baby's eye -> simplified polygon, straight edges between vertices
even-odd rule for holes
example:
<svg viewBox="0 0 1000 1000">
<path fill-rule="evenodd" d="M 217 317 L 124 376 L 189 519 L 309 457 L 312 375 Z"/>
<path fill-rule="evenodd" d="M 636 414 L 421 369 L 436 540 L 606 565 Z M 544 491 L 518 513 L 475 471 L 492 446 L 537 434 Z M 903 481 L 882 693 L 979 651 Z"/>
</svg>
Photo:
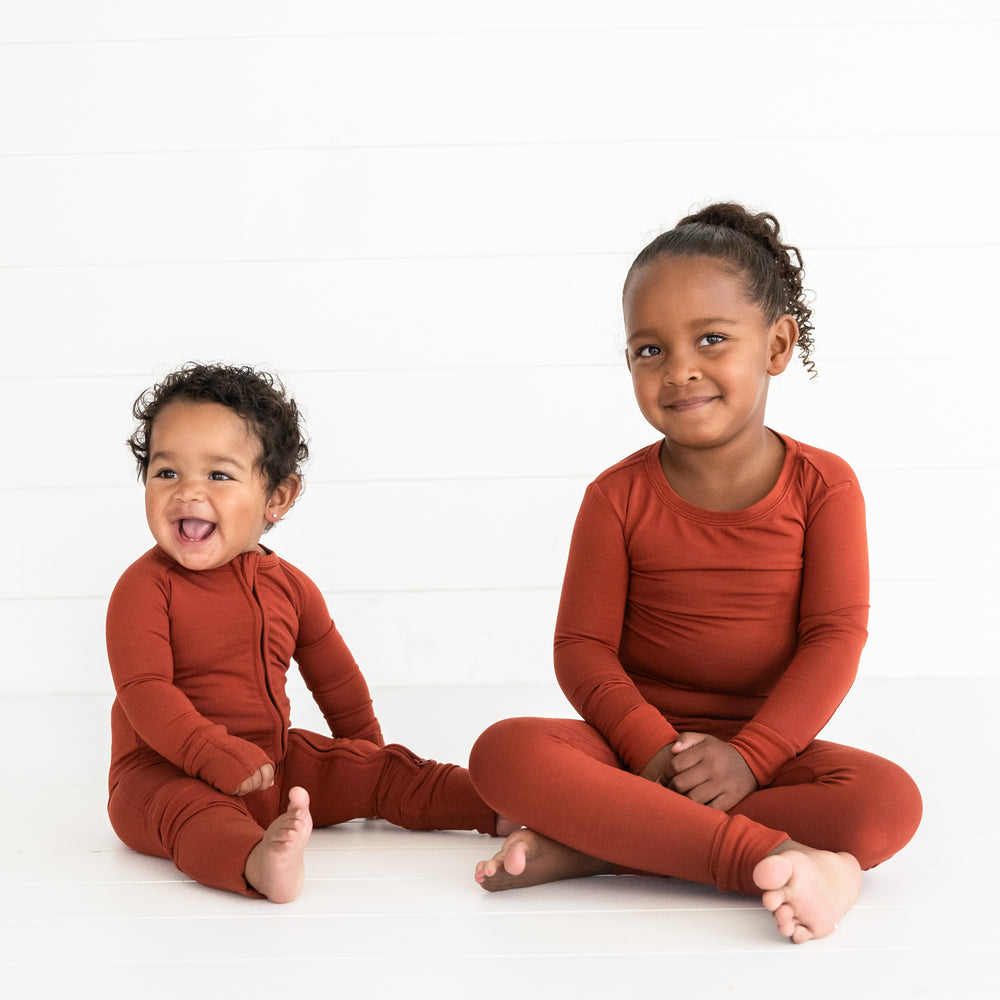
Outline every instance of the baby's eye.
<svg viewBox="0 0 1000 1000">
<path fill-rule="evenodd" d="M 636 350 L 636 356 L 642 358 L 654 357 L 660 355 L 661 349 L 654 345 L 644 345 Z"/>
<path fill-rule="evenodd" d="M 228 480 L 232 477 L 224 473 L 216 471 L 209 474 L 209 479 L 213 481 L 223 481 Z"/>
<path fill-rule="evenodd" d="M 153 474 L 152 478 L 167 479 L 173 479 L 177 478 L 177 473 L 170 469 L 160 469 Z"/>
<path fill-rule="evenodd" d="M 699 346 L 716 346 L 724 342 L 726 338 L 722 335 L 713 333 L 706 334 L 699 338 Z"/>
</svg>

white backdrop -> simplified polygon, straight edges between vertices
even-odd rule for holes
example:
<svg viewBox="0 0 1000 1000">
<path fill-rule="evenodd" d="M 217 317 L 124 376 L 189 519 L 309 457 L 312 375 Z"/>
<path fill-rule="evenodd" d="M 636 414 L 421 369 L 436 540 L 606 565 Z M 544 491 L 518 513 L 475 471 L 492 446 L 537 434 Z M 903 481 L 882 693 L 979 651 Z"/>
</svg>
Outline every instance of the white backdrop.
<svg viewBox="0 0 1000 1000">
<path fill-rule="evenodd" d="M 0 405 L 5 457 L 0 485 L 7 559 L 0 599 L 4 693 L 110 690 L 102 646 L 105 601 L 119 573 L 151 543 L 125 442 L 132 401 L 143 388 L 188 359 L 267 365 L 283 374 L 306 413 L 314 451 L 304 498 L 267 542 L 318 580 L 341 629 L 373 684 L 523 682 L 549 678 L 552 627 L 569 533 L 586 482 L 655 436 L 637 413 L 620 353 L 620 286 L 630 258 L 653 235 L 699 204 L 730 197 L 776 213 L 804 254 L 815 301 L 818 380 L 791 370 L 773 385 L 769 425 L 844 456 L 858 469 L 869 503 L 873 581 L 872 633 L 862 672 L 877 677 L 996 673 L 998 447 L 996 431 L 998 221 L 997 9 L 992 0 L 841 0 L 837 3 L 506 0 L 504 4 L 234 0 L 0 0 Z"/>
</svg>

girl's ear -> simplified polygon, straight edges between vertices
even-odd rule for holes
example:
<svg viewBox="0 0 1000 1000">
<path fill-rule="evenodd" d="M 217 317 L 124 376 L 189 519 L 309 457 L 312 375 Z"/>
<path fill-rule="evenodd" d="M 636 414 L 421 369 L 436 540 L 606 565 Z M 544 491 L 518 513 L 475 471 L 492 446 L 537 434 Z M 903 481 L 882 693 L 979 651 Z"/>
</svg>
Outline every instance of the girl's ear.
<svg viewBox="0 0 1000 1000">
<path fill-rule="evenodd" d="M 295 474 L 291 474 L 278 485 L 270 496 L 266 507 L 265 516 L 268 521 L 276 521 L 281 519 L 293 505 L 301 492 L 302 484 L 300 477 Z"/>
<path fill-rule="evenodd" d="M 799 333 L 797 321 L 788 313 L 778 318 L 771 327 L 769 333 L 769 364 L 767 370 L 768 375 L 778 375 L 784 371 L 792 357 Z"/>
</svg>

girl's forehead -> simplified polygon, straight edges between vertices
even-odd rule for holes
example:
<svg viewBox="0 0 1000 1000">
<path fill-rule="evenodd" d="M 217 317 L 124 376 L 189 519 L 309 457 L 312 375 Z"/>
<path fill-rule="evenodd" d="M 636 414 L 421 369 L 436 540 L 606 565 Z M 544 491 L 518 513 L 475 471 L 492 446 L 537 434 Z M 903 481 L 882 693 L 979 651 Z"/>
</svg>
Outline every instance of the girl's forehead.
<svg viewBox="0 0 1000 1000">
<path fill-rule="evenodd" d="M 636 309 L 655 308 L 662 304 L 675 308 L 700 310 L 714 306 L 745 307 L 749 302 L 746 294 L 744 274 L 726 262 L 715 258 L 702 257 L 671 257 L 659 258 L 644 265 L 631 274 L 623 293 L 623 303 L 626 314 Z"/>
<path fill-rule="evenodd" d="M 631 273 L 626 289 L 640 283 L 656 282 L 675 283 L 687 283 L 692 281 L 709 282 L 716 284 L 741 284 L 744 279 L 744 274 L 739 268 L 727 260 L 706 255 L 690 256 L 672 256 L 666 255 L 654 259 L 644 264 Z"/>
</svg>

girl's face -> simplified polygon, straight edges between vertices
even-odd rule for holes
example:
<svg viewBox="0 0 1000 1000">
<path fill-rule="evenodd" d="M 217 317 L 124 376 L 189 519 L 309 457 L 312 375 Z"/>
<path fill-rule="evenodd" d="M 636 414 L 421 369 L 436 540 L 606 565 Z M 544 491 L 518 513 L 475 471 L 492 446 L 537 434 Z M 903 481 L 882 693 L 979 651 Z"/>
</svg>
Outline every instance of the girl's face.
<svg viewBox="0 0 1000 1000">
<path fill-rule="evenodd" d="M 681 258 L 666 257 L 644 266 L 629 279 L 623 299 L 627 360 L 638 405 L 644 417 L 673 444 L 698 449 L 720 447 L 757 433 L 762 430 L 769 377 L 783 371 L 791 356 L 797 335 L 795 320 L 787 314 L 769 325 L 760 307 L 746 298 L 740 277 L 720 261 L 709 257 Z"/>
<path fill-rule="evenodd" d="M 148 525 L 158 545 L 188 570 L 206 570 L 223 566 L 244 552 L 260 551 L 259 540 L 266 524 L 285 514 L 294 499 L 298 484 L 281 484 L 273 493 L 257 465 L 261 444 L 248 423 L 229 408 L 218 403 L 179 399 L 166 404 L 154 419 L 150 437 L 150 455 L 146 478 L 145 506 Z"/>
</svg>

